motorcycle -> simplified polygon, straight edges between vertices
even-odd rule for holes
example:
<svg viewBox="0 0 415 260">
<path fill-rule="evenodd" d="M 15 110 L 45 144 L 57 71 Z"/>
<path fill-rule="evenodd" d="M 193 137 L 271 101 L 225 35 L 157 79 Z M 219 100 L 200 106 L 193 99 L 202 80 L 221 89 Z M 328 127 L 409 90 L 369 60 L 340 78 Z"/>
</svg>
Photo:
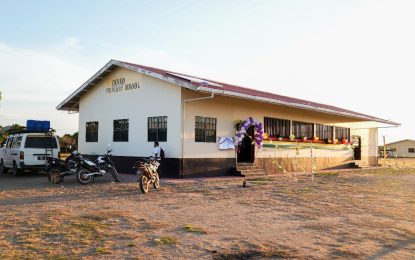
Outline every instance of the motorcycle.
<svg viewBox="0 0 415 260">
<path fill-rule="evenodd" d="M 76 150 L 64 160 L 53 157 L 46 157 L 46 161 L 45 168 L 47 172 L 49 181 L 53 184 L 58 184 L 64 181 L 64 176 L 73 175 L 79 170 L 80 161 L 82 157 Z"/>
<path fill-rule="evenodd" d="M 106 155 L 98 156 L 94 162 L 86 158 L 81 159 L 80 170 L 76 174 L 77 181 L 82 185 L 86 185 L 92 182 L 95 177 L 103 177 L 106 173 L 110 172 L 114 178 L 115 182 L 120 182 L 120 178 L 118 173 L 111 159 L 111 154 L 112 150 L 110 149 L 110 145 L 107 146 L 107 151 Z"/>
<path fill-rule="evenodd" d="M 147 193 L 149 190 L 150 185 L 152 184 L 155 189 L 159 189 L 160 185 L 160 181 L 159 176 L 157 170 L 160 165 L 160 163 L 152 157 L 150 157 L 147 159 L 140 160 L 136 162 L 134 167 L 133 168 L 137 169 L 137 173 L 139 177 L 138 180 L 140 188 L 140 189 L 143 193 Z"/>
</svg>

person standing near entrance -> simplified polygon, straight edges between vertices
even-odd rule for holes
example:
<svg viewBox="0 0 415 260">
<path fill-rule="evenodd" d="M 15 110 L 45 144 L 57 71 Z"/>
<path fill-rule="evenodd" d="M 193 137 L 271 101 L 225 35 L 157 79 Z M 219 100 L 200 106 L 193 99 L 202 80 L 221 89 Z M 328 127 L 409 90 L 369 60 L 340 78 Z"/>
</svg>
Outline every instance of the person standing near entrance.
<svg viewBox="0 0 415 260">
<path fill-rule="evenodd" d="M 165 155 L 164 156 L 164 151 L 160 146 L 158 142 L 157 141 L 153 143 L 155 144 L 154 145 L 153 154 L 155 160 L 160 161 L 164 159 Z M 163 166 L 160 164 L 159 168 L 158 166 L 158 171 L 159 175 L 161 174 L 162 170 L 160 166 Z"/>
<path fill-rule="evenodd" d="M 160 147 L 158 142 L 154 142 L 154 146 L 153 153 L 154 158 L 156 159 L 160 157 L 161 149 L 161 147 Z"/>
<path fill-rule="evenodd" d="M 158 142 L 154 142 L 154 144 L 153 155 L 155 159 L 161 159 L 161 160 L 165 159 L 165 154 L 164 150 L 160 147 Z"/>
</svg>

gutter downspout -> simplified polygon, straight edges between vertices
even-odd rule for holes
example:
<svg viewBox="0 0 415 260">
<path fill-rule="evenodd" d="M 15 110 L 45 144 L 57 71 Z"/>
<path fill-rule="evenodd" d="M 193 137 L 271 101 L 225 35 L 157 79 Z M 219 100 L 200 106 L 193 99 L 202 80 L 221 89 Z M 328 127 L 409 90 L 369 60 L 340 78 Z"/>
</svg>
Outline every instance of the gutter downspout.
<svg viewBox="0 0 415 260">
<path fill-rule="evenodd" d="M 182 129 L 182 150 L 181 148 L 182 156 L 182 172 L 180 178 L 184 178 L 185 161 L 184 154 L 184 133 L 185 127 L 184 127 L 186 116 L 186 109 L 185 111 L 186 105 L 185 107 L 186 103 L 187 102 L 191 103 L 190 102 L 203 100 L 212 99 L 214 98 L 215 93 L 211 93 L 211 94 L 212 95 L 203 97 L 188 99 L 184 99 L 183 102 L 182 127 L 181 125 Z"/>
</svg>

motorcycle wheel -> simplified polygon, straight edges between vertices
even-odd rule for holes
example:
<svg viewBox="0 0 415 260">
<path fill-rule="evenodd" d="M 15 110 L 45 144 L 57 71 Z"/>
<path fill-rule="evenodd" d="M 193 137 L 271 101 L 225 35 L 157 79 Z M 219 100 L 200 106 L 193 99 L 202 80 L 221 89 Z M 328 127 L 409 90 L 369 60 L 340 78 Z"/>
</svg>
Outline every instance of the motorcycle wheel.
<svg viewBox="0 0 415 260">
<path fill-rule="evenodd" d="M 93 180 L 93 175 L 87 175 L 91 173 L 89 171 L 85 169 L 80 169 L 76 174 L 76 178 L 79 183 L 83 185 L 86 185 L 92 182 Z"/>
<path fill-rule="evenodd" d="M 143 193 L 147 193 L 149 189 L 149 178 L 143 174 L 142 174 L 139 179 L 139 184 L 140 188 Z"/>
<path fill-rule="evenodd" d="M 115 181 L 116 182 L 120 182 L 120 177 L 117 171 L 113 168 L 111 169 L 111 173 Z"/>
<path fill-rule="evenodd" d="M 160 187 L 160 181 L 158 173 L 155 173 L 155 180 L 153 184 L 153 186 L 155 189 L 159 189 Z"/>
<path fill-rule="evenodd" d="M 53 184 L 58 184 L 62 182 L 64 177 L 60 175 L 60 171 L 58 169 L 54 169 L 54 168 L 48 171 L 48 175 L 49 181 Z"/>
</svg>

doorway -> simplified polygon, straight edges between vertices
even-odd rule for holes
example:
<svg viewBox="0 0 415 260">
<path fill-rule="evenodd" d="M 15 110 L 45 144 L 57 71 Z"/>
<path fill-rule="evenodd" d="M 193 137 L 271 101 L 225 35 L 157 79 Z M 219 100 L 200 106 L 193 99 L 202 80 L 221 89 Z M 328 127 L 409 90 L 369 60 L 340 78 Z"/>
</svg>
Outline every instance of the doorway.
<svg viewBox="0 0 415 260">
<path fill-rule="evenodd" d="M 246 132 L 246 136 L 242 139 L 242 143 L 239 147 L 239 149 L 237 153 L 237 162 L 240 163 L 253 163 L 255 159 L 255 147 L 253 143 L 254 137 L 254 126 L 252 126 L 248 128 Z"/>
<path fill-rule="evenodd" d="M 361 137 L 359 136 L 352 136 L 352 140 L 354 147 L 354 160 L 361 160 Z"/>
</svg>

